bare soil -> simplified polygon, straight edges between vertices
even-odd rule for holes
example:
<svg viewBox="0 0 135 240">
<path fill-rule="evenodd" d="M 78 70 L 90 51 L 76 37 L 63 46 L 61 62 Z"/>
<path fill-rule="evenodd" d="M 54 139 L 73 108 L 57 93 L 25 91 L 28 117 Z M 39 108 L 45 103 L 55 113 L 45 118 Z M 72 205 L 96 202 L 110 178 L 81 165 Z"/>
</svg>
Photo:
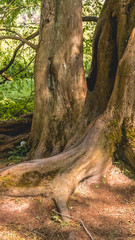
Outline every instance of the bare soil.
<svg viewBox="0 0 135 240">
<path fill-rule="evenodd" d="M 69 201 L 68 206 L 70 213 L 72 217 L 69 223 L 62 222 L 60 216 L 55 212 L 56 210 L 54 203 L 51 199 L 42 197 L 27 197 L 13 198 L 15 197 L 0 198 L 0 240 L 65 240 L 69 239 L 84 240 L 90 239 L 97 240 L 135 240 L 135 185 L 134 170 L 131 171 L 130 167 L 128 165 L 124 166 L 117 162 L 117 166 L 113 165 L 111 169 L 106 173 L 100 181 L 91 183 L 89 179 L 79 185 Z M 128 176 L 124 176 L 126 172 Z"/>
</svg>

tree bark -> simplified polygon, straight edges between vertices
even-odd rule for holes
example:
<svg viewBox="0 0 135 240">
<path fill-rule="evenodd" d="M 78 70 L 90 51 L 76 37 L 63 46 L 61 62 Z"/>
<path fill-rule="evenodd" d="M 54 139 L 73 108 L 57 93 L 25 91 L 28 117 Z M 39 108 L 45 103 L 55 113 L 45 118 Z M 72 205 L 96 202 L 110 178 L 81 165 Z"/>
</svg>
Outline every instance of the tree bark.
<svg viewBox="0 0 135 240">
<path fill-rule="evenodd" d="M 61 152 L 68 141 L 75 132 L 77 127 L 77 122 L 80 122 L 81 112 L 84 104 L 86 92 L 86 84 L 83 67 L 82 44 L 82 6 L 79 0 L 58 1 L 42 0 L 42 6 L 40 30 L 40 42 L 35 63 L 35 107 L 30 142 L 32 142 L 34 146 L 28 158 L 34 158 L 34 159 L 55 154 Z"/>
<path fill-rule="evenodd" d="M 43 1 L 42 9 L 46 7 L 47 11 L 43 14 L 41 24 L 41 33 L 40 42 L 35 65 L 35 82 L 36 87 L 35 102 L 35 108 L 31 138 L 35 147 L 31 154 L 34 158 L 46 155 L 46 152 L 54 154 L 60 152 L 63 148 L 63 152 L 47 158 L 37 159 L 16 165 L 1 171 L 0 178 L 1 181 L 0 190 L 1 195 L 23 196 L 30 195 L 38 195 L 51 196 L 62 214 L 68 215 L 68 210 L 66 206 L 69 197 L 75 189 L 77 184 L 87 178 L 98 178 L 111 166 L 113 155 L 116 149 L 124 144 L 123 153 L 130 162 L 135 162 L 135 72 L 135 3 L 131 0 L 124 2 L 121 0 L 106 0 L 103 10 L 97 24 L 93 46 L 93 57 L 92 66 L 87 81 L 89 90 L 85 99 L 86 90 L 84 74 L 82 64 L 82 41 L 80 35 L 82 35 L 81 20 L 81 11 L 80 0 L 72 1 L 52 1 L 49 5 L 49 1 Z M 71 10 L 70 24 L 68 25 L 69 10 Z M 50 144 L 50 150 L 48 150 L 48 144 Z M 54 150 L 56 145 L 58 151 Z M 63 138 L 67 140 L 62 142 Z"/>
</svg>

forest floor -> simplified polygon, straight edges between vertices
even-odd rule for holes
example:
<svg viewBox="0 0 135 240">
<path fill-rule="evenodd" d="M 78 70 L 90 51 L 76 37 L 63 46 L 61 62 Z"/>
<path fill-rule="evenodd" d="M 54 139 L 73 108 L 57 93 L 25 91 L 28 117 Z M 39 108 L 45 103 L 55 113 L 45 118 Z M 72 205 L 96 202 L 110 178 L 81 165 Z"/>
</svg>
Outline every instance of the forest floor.
<svg viewBox="0 0 135 240">
<path fill-rule="evenodd" d="M 85 240 L 89 239 L 94 240 L 135 240 L 135 172 L 127 163 L 117 162 L 112 167 L 103 177 L 99 182 L 89 184 L 89 179 L 79 185 L 74 193 L 70 198 L 68 205 L 69 210 L 72 217 L 69 223 L 62 222 L 60 217 L 57 215 L 54 203 L 51 199 L 42 197 L 29 197 L 13 198 L 15 197 L 0 198 L 0 240 L 70 240 L 74 239 L 79 240 Z M 4 162 L 1 158 L 2 168 Z"/>
</svg>

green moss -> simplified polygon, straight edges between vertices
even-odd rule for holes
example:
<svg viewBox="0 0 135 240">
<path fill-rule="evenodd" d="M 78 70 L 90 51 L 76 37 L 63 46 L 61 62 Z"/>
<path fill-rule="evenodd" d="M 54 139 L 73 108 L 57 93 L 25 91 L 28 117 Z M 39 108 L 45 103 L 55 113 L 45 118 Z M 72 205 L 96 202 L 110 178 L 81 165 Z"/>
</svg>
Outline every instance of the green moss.
<svg viewBox="0 0 135 240">
<path fill-rule="evenodd" d="M 120 142 L 122 137 L 122 130 L 120 126 L 119 125 L 119 120 L 117 119 L 113 119 L 115 120 L 111 120 L 108 125 L 107 127 L 107 131 L 105 135 L 106 139 L 106 146 L 109 147 L 109 152 L 112 157 L 115 150 L 116 144 L 117 146 Z"/>
<path fill-rule="evenodd" d="M 125 141 L 126 139 L 128 143 L 129 141 L 131 145 L 134 149 L 135 147 L 135 128 L 134 128 L 130 125 L 126 125 L 125 128 Z"/>
<path fill-rule="evenodd" d="M 41 175 L 38 171 L 34 171 L 32 172 L 28 172 L 23 174 L 18 184 L 18 186 L 22 187 L 26 187 L 35 186 L 39 185 L 39 184 L 41 180 Z"/>
<path fill-rule="evenodd" d="M 24 173 L 20 179 L 15 179 L 17 178 L 13 175 L 9 175 L 2 177 L 1 175 L 0 180 L 0 191 L 3 192 L 13 187 L 22 188 L 36 187 L 37 186 L 42 184 L 41 182 L 43 179 L 43 184 L 50 182 L 55 178 L 59 171 L 60 170 L 56 170 L 54 171 L 50 171 L 44 174 L 41 174 L 37 171 L 30 172 Z"/>
<path fill-rule="evenodd" d="M 118 160 L 119 161 L 120 159 L 125 162 L 127 162 L 127 160 L 125 154 L 125 150 L 127 147 L 129 143 L 131 147 L 131 148 L 135 149 L 135 129 L 132 124 L 131 121 L 131 119 L 127 118 L 125 119 L 124 120 L 121 128 L 122 134 L 121 141 L 116 145 L 116 149 L 114 153 L 114 159 Z"/>
<path fill-rule="evenodd" d="M 35 186 L 35 187 L 39 185 L 40 185 L 40 184 L 42 180 L 45 181 L 43 180 L 50 182 L 48 181 L 52 181 L 54 179 L 58 172 L 58 170 L 54 171 L 49 171 L 49 172 L 44 174 L 40 174 L 38 171 L 28 172 L 23 174 L 17 186 L 20 187 L 30 187 Z"/>
<path fill-rule="evenodd" d="M 16 185 L 15 177 L 10 175 L 9 175 L 2 177 L 1 175 L 0 180 L 0 184 L 1 190 L 8 189 L 11 187 L 15 187 Z"/>
<path fill-rule="evenodd" d="M 131 123 L 130 124 L 130 119 L 126 118 L 123 122 L 123 124 L 124 125 L 120 126 L 119 121 L 120 120 L 116 118 L 109 122 L 109 123 L 107 127 L 107 131 L 105 135 L 106 137 L 106 144 L 107 148 L 109 145 L 109 151 L 111 155 L 112 156 L 115 150 L 115 148 L 122 148 L 129 142 L 134 149 L 135 145 L 135 127 L 134 129 Z"/>
</svg>

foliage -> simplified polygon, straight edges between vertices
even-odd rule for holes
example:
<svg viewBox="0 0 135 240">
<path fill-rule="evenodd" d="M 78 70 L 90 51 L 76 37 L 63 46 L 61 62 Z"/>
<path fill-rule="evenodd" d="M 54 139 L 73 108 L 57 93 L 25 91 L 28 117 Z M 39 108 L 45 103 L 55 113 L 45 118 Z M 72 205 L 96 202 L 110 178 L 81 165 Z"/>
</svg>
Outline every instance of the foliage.
<svg viewBox="0 0 135 240">
<path fill-rule="evenodd" d="M 20 80 L 18 85 L 18 82 L 14 82 L 6 83 L 5 84 L 1 86 L 0 93 L 0 110 L 1 108 L 0 115 L 0 119 L 6 121 L 4 120 L 11 119 L 16 119 L 19 115 L 24 114 L 28 112 L 32 112 L 33 110 L 33 90 L 34 86 L 33 79 L 30 81 L 29 79 L 25 79 L 25 82 L 24 82 Z"/>
<path fill-rule="evenodd" d="M 33 16 L 37 9 L 39 9 L 40 5 L 40 1 L 38 0 L 10 0 L 4 1 L 6 0 L 1 0 L 0 7 L 0 24 L 6 27 L 6 28 L 15 27 L 16 27 L 16 22 L 20 16 L 21 15 L 23 15 L 25 17 L 25 15 L 28 15 L 30 21 L 32 16 Z M 25 26 L 25 18 L 23 23 Z M 30 22 L 32 22 L 31 20 Z"/>
<path fill-rule="evenodd" d="M 93 37 L 96 25 L 96 23 L 94 22 L 83 22 L 83 53 L 84 67 L 86 75 L 88 74 L 90 68 L 92 57 L 92 45 Z M 98 17 L 100 13 L 103 6 L 103 0 L 83 0 L 83 7 L 82 12 L 83 16 L 90 16 L 88 15 L 96 16 Z"/>
<path fill-rule="evenodd" d="M 19 146 L 15 147 L 17 148 L 12 149 L 9 151 L 10 157 L 8 159 L 9 161 L 13 160 L 16 165 L 18 163 L 27 155 L 28 151 L 28 146 L 27 146 L 25 141 L 21 141 Z"/>
<path fill-rule="evenodd" d="M 33 96 L 34 86 L 33 73 L 34 65 L 35 51 L 25 44 L 23 44 L 17 52 L 15 59 L 13 63 L 4 74 L 6 73 L 7 76 L 13 80 L 12 82 L 6 81 L 6 83 L 0 85 L 0 109 L 1 107 L 0 118 L 2 120 L 15 119 L 21 114 L 33 111 Z M 28 36 L 37 30 L 39 26 L 39 21 L 37 13 L 39 17 L 39 1 L 35 0 L 31 1 L 25 1 L 16 0 L 12 1 L 1 1 L 0 6 L 0 20 L 1 28 L 8 29 L 20 34 L 24 37 Z M 0 41 L 0 71 L 8 65 L 12 58 L 17 47 L 20 43 L 20 41 L 9 39 Z M 10 36 L 13 35 L 17 35 L 11 32 L 7 31 L 0 31 L 1 36 L 6 35 Z M 4 81 L 3 73 L 0 77 L 0 84 Z M 37 43 L 38 41 L 37 37 L 30 42 Z"/>
</svg>

